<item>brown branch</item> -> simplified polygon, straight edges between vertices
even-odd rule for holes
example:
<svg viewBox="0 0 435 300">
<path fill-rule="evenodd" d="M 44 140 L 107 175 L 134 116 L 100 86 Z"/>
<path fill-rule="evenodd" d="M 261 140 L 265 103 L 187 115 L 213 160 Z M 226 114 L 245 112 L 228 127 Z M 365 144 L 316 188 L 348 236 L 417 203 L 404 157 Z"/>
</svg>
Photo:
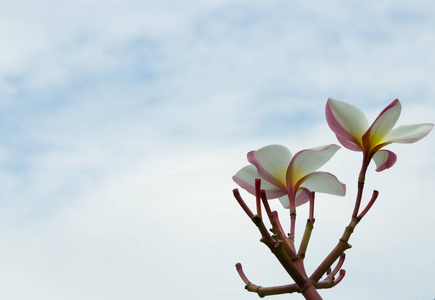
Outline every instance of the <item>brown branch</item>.
<svg viewBox="0 0 435 300">
<path fill-rule="evenodd" d="M 233 192 L 235 197 L 242 208 L 246 212 L 248 216 L 252 216 L 251 219 L 257 227 L 261 233 L 262 237 L 260 241 L 267 245 L 277 258 L 288 273 L 295 281 L 299 286 L 303 286 L 306 282 L 307 278 L 303 276 L 306 274 L 301 273 L 300 267 L 298 268 L 292 260 L 297 259 L 296 255 L 284 238 L 283 240 L 276 240 L 271 237 L 263 222 L 259 216 L 253 214 L 240 195 L 236 188 Z M 277 218 L 274 222 L 280 222 Z"/>
<path fill-rule="evenodd" d="M 296 284 L 285 285 L 272 287 L 264 287 L 253 284 L 246 276 L 243 271 L 242 265 L 239 263 L 237 263 L 236 266 L 237 271 L 239 275 L 245 284 L 245 289 L 246 289 L 250 292 L 254 292 L 256 293 L 261 297 L 288 293 L 301 292 L 301 291 L 298 285 Z"/>
<path fill-rule="evenodd" d="M 277 211 L 271 211 L 271 210 L 265 193 L 263 189 L 261 192 L 261 198 L 267 214 L 269 218 L 272 228 L 271 230 L 273 234 L 273 238 L 278 241 L 279 240 L 286 241 L 289 246 L 290 246 L 291 250 L 289 253 L 292 253 L 292 259 L 296 257 L 295 250 L 293 243 L 288 239 L 286 237 L 283 229 L 279 219 Z"/>
<path fill-rule="evenodd" d="M 264 207 L 269 218 L 270 222 L 272 226 L 272 230 L 271 230 L 274 234 L 276 236 L 280 236 L 280 238 L 283 239 L 281 237 L 285 237 L 285 235 L 279 220 L 278 215 L 276 211 L 271 211 L 266 195 L 264 190 L 261 190 L 261 199 Z"/>
<path fill-rule="evenodd" d="M 270 236 L 269 231 L 268 231 L 260 217 L 256 216 L 255 216 L 251 219 L 258 228 L 262 236 L 263 237 L 259 240 L 262 242 L 267 245 L 272 252 L 274 251 L 276 245 L 276 241 Z"/>
<path fill-rule="evenodd" d="M 275 246 L 275 241 L 270 235 L 268 231 L 260 217 L 256 215 L 254 215 L 244 201 L 239 192 L 238 189 L 234 189 L 233 192 L 234 196 L 239 204 L 245 212 L 251 219 L 258 228 L 262 236 L 261 241 L 267 245 L 272 252 Z"/>
<path fill-rule="evenodd" d="M 298 267 L 289 255 L 288 251 L 290 250 L 289 244 L 284 241 L 278 240 L 275 245 L 275 249 L 272 251 L 280 262 L 281 264 L 287 272 L 293 279 L 298 286 L 302 287 L 306 285 L 307 279 L 304 273 Z"/>
<path fill-rule="evenodd" d="M 307 299 L 316 300 L 321 300 L 321 296 L 317 293 L 315 284 L 312 280 L 308 279 L 302 260 L 296 255 L 293 242 L 290 238 L 285 237 L 276 211 L 272 212 L 269 207 L 265 193 L 260 191 L 260 197 L 263 202 L 273 227 L 274 237 L 271 236 L 265 226 L 262 219 L 258 215 L 254 215 L 240 195 L 236 188 L 233 192 L 234 196 L 242 208 L 255 224 L 259 230 L 262 236 L 260 241 L 267 245 L 293 280 L 296 282 L 291 286 L 268 288 L 262 288 L 251 283 L 244 274 L 240 264 L 236 266 L 239 275 L 246 284 L 246 288 L 250 291 L 256 291 L 262 298 L 266 295 L 273 294 L 286 293 L 298 291 Z"/>
<path fill-rule="evenodd" d="M 303 262 L 297 254 L 295 250 L 293 241 L 286 237 L 285 235 L 276 211 L 271 211 L 265 195 L 264 190 L 262 194 L 262 199 L 267 213 L 268 213 L 269 218 L 272 225 L 272 232 L 274 233 L 273 238 L 278 242 L 283 242 L 284 251 L 290 259 L 296 266 L 299 271 L 303 276 L 307 277 L 303 263 Z"/>
<path fill-rule="evenodd" d="M 358 214 L 362 198 L 364 187 L 365 176 L 371 157 L 367 159 L 364 157 L 362 166 L 358 180 L 358 190 L 357 194 L 354 208 L 351 220 L 349 224 L 345 229 L 344 233 L 335 247 L 319 266 L 313 273 L 310 277 L 311 281 L 318 282 L 323 275 L 331 266 L 347 249 L 351 248 L 351 246 L 348 242 L 356 226 L 360 220 L 367 212 L 373 204 L 377 197 L 377 191 L 374 192 L 371 200 L 362 213 L 358 217 Z"/>
<path fill-rule="evenodd" d="M 335 247 L 319 266 L 313 273 L 310 277 L 311 281 L 318 282 L 323 275 L 331 266 L 347 249 L 352 248 L 348 241 L 354 229 L 357 224 L 357 220 L 352 220 L 350 224 L 346 228 L 341 238 Z"/>
<path fill-rule="evenodd" d="M 241 264 L 237 262 L 236 268 L 239 275 L 245 284 L 245 288 L 247 291 L 256 293 L 262 298 L 266 296 L 277 295 L 281 294 L 296 293 L 294 292 L 300 293 L 302 292 L 301 288 L 296 284 L 292 284 L 270 287 L 263 287 L 255 284 L 250 281 L 247 277 L 244 272 Z M 335 280 L 329 277 L 326 279 L 320 282 L 316 285 L 316 289 L 328 289 L 333 287 L 337 285 L 343 278 L 345 274 L 345 270 L 341 269 L 338 278 Z"/>
</svg>

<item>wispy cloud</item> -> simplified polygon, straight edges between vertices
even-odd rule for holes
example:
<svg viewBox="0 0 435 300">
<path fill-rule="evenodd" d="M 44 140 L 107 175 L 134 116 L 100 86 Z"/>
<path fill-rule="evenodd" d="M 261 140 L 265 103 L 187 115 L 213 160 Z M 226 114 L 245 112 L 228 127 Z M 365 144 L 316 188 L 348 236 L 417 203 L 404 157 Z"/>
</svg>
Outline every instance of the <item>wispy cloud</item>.
<svg viewBox="0 0 435 300">
<path fill-rule="evenodd" d="M 0 203 L 0 296 L 6 299 L 133 299 L 178 297 L 184 299 L 251 299 L 233 268 L 238 259 L 244 263 L 255 281 L 263 285 L 286 284 L 286 275 L 257 240 L 257 233 L 231 197 L 232 175 L 245 164 L 246 152 L 271 143 L 284 143 L 293 151 L 337 141 L 324 120 L 324 106 L 327 98 L 332 97 L 356 104 L 374 118 L 385 105 L 398 96 L 404 107 L 402 123 L 434 122 L 434 38 L 433 2 L 354 2 L 332 1 L 327 4 L 293 3 L 286 1 L 209 1 L 181 4 L 175 1 L 115 1 L 97 2 L 7 1 L 0 4 L 0 192 L 2 196 Z M 375 174 L 368 187 L 382 190 L 380 200 L 356 233 L 347 266 L 348 276 L 336 289 L 322 292 L 326 298 L 347 299 L 351 291 L 361 291 L 359 299 L 384 299 L 392 296 L 381 294 L 381 290 L 395 291 L 403 258 L 417 248 L 421 254 L 406 269 L 419 278 L 408 277 L 408 283 L 395 298 L 434 298 L 428 282 L 421 282 L 421 278 L 430 278 L 430 255 L 435 249 L 427 239 L 433 235 L 429 188 L 434 178 L 434 162 L 429 149 L 435 146 L 433 136 L 409 147 L 397 144 L 399 162 L 388 174 Z M 320 201 L 311 251 L 313 266 L 332 247 L 347 221 L 341 212 L 350 209 L 351 199 L 326 198 Z M 342 150 L 328 166 L 346 181 L 352 196 L 353 167 L 359 168 L 358 154 Z M 380 269 L 374 276 L 367 266 Z"/>
</svg>

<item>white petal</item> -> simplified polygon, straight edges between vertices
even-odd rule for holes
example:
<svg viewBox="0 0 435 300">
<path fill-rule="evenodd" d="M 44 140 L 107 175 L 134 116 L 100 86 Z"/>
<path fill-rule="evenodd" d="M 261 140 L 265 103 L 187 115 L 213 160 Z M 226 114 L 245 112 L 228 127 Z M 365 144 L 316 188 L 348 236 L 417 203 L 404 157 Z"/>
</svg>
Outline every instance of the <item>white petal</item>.
<svg viewBox="0 0 435 300">
<path fill-rule="evenodd" d="M 351 140 L 347 140 L 344 138 L 340 136 L 336 135 L 336 136 L 338 140 L 345 148 L 355 151 L 362 151 L 362 149 L 361 145 L 356 142 L 357 141 Z"/>
<path fill-rule="evenodd" d="M 255 195 L 255 179 L 261 179 L 257 171 L 256 167 L 252 165 L 248 165 L 243 168 L 236 173 L 233 177 L 233 179 L 238 185 L 246 190 L 251 194 Z M 267 198 L 270 199 L 277 198 L 287 193 L 281 189 L 270 183 L 265 180 L 261 180 L 261 189 L 265 190 Z"/>
<path fill-rule="evenodd" d="M 296 193 L 295 198 L 295 207 L 299 206 L 309 201 L 311 196 L 310 193 L 310 191 L 304 188 L 300 188 Z M 279 198 L 280 201 L 284 208 L 290 208 L 290 201 L 288 195 L 286 195 L 284 196 Z"/>
<path fill-rule="evenodd" d="M 294 184 L 298 181 L 303 177 L 312 172 L 315 171 L 325 164 L 340 148 L 339 146 L 333 144 L 324 146 L 310 149 L 303 150 L 297 153 L 294 157 L 290 165 L 290 171 L 287 175 L 289 176 L 288 180 Z"/>
<path fill-rule="evenodd" d="M 354 144 L 361 145 L 363 134 L 368 130 L 369 124 L 365 115 L 360 109 L 353 105 L 344 102 L 329 98 L 326 107 L 326 117 L 328 124 L 331 129 L 337 136 Z M 348 147 L 344 143 L 343 146 Z"/>
<path fill-rule="evenodd" d="M 384 139 L 390 132 L 395 125 L 400 115 L 401 111 L 401 105 L 398 99 L 396 99 L 385 108 L 380 114 L 374 122 L 366 134 L 369 136 L 370 142 L 372 148 L 381 143 Z"/>
<path fill-rule="evenodd" d="M 257 170 L 260 176 L 268 181 L 284 190 L 288 189 L 287 188 L 286 179 L 286 173 L 292 157 L 290 150 L 285 147 L 281 145 L 270 145 L 260 149 L 256 151 L 252 151 L 248 153 L 248 161 L 257 167 Z"/>
<path fill-rule="evenodd" d="M 435 124 L 425 123 L 421 124 L 403 125 L 398 127 L 394 129 L 385 137 L 384 142 L 387 143 L 413 143 L 421 139 L 430 133 Z"/>
<path fill-rule="evenodd" d="M 346 191 L 345 185 L 338 180 L 335 176 L 329 173 L 325 172 L 315 172 L 306 176 L 303 180 L 301 187 L 304 187 L 311 191 L 331 194 L 340 196 L 344 196 Z"/>
<path fill-rule="evenodd" d="M 374 160 L 377 167 L 376 171 L 378 172 L 382 171 L 391 167 L 396 163 L 397 157 L 393 152 L 386 150 L 380 150 L 374 154 L 373 159 Z"/>
<path fill-rule="evenodd" d="M 296 194 L 295 205 L 296 207 L 304 204 L 310 201 L 311 193 L 308 189 L 304 188 L 302 188 L 298 190 Z"/>
</svg>

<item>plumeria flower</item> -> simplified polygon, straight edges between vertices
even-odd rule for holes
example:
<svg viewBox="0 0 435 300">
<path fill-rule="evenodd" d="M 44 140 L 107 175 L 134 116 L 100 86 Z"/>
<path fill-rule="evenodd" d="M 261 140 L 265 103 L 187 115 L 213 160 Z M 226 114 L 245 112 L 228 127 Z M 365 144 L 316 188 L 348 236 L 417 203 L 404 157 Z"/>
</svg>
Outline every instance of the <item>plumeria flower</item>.
<svg viewBox="0 0 435 300">
<path fill-rule="evenodd" d="M 329 145 L 316 148 L 303 150 L 292 156 L 290 150 L 281 145 L 269 145 L 258 150 L 249 152 L 247 156 L 248 160 L 251 164 L 243 168 L 233 176 L 233 180 L 239 185 L 255 196 L 255 179 L 259 178 L 262 179 L 260 188 L 264 190 L 268 199 L 279 198 L 285 208 L 294 208 L 309 201 L 310 197 L 310 191 L 345 196 L 345 185 L 338 180 L 335 176 L 329 173 L 325 172 L 316 171 L 328 161 L 340 147 L 336 145 Z"/>
<path fill-rule="evenodd" d="M 362 111 L 356 107 L 350 104 L 329 98 L 326 105 L 326 118 L 329 126 L 336 135 L 340 143 L 345 147 L 351 150 L 364 152 L 365 165 L 368 164 L 373 157 L 377 167 L 376 171 L 382 171 L 393 166 L 397 160 L 397 156 L 393 152 L 386 150 L 380 150 L 385 146 L 392 143 L 413 143 L 425 137 L 432 129 L 435 125 L 428 123 L 407 125 L 403 125 L 393 129 L 401 113 L 401 105 L 398 99 L 395 100 L 386 107 L 370 126 L 366 117 Z"/>
</svg>

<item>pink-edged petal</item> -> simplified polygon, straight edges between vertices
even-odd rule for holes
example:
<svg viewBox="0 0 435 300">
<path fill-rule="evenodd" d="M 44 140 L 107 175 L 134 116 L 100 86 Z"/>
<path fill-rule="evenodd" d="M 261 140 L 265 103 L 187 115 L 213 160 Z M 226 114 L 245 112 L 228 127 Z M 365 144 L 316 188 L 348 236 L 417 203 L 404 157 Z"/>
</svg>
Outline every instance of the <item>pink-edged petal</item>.
<svg viewBox="0 0 435 300">
<path fill-rule="evenodd" d="M 327 102 L 325 111 L 327 122 L 332 131 L 338 136 L 354 145 L 360 145 L 362 148 L 362 137 L 369 127 L 369 124 L 366 117 L 362 111 L 356 107 L 350 104 L 330 98 L 329 98 Z M 349 146 L 346 142 L 342 144 L 347 148 Z M 352 146 L 351 150 L 355 150 L 355 146 Z"/>
<path fill-rule="evenodd" d="M 325 172 L 316 172 L 309 174 L 300 181 L 302 181 L 300 186 L 305 188 L 311 191 L 331 194 L 333 195 L 344 196 L 346 192 L 346 186 L 341 182 L 333 175 L 329 173 Z"/>
<path fill-rule="evenodd" d="M 336 136 L 339 142 L 346 148 L 350 150 L 357 151 L 362 151 L 362 149 L 360 145 L 359 144 L 355 144 L 353 141 L 349 141 L 345 139 L 340 136 L 336 135 L 338 136 Z"/>
<path fill-rule="evenodd" d="M 380 114 L 364 135 L 363 138 L 365 148 L 369 147 L 371 149 L 380 144 L 381 144 L 384 139 L 390 132 L 395 125 L 400 115 L 401 111 L 401 105 L 399 100 L 396 99 L 386 107 Z"/>
<path fill-rule="evenodd" d="M 302 188 L 297 191 L 295 199 L 295 206 L 297 207 L 306 203 L 309 202 L 311 195 L 311 191 L 305 188 Z"/>
<path fill-rule="evenodd" d="M 421 124 L 403 125 L 394 129 L 385 137 L 384 142 L 387 143 L 413 143 L 421 139 L 430 133 L 434 126 L 434 124 L 426 123 Z"/>
<path fill-rule="evenodd" d="M 310 200 L 310 192 L 308 189 L 302 188 L 296 192 L 295 199 L 295 207 L 299 206 L 303 204 L 304 204 Z M 285 208 L 289 209 L 290 207 L 290 201 L 288 195 L 286 195 L 284 196 L 279 198 L 279 200 L 283 206 Z"/>
<path fill-rule="evenodd" d="M 252 194 L 255 195 L 255 179 L 261 178 L 258 173 L 256 167 L 252 165 L 248 165 L 243 168 L 236 173 L 232 178 L 238 185 Z M 280 197 L 286 194 L 286 192 L 265 180 L 261 180 L 261 189 L 265 190 L 267 198 L 270 199 Z"/>
<path fill-rule="evenodd" d="M 397 156 L 393 152 L 386 150 L 380 150 L 374 154 L 373 159 L 374 160 L 377 167 L 376 171 L 379 172 L 389 168 L 393 166 L 397 160 Z"/>
<path fill-rule="evenodd" d="M 262 148 L 256 151 L 252 151 L 248 153 L 247 157 L 249 162 L 256 166 L 258 173 L 260 176 L 276 186 L 284 190 L 288 189 L 287 188 L 286 181 L 286 172 L 292 158 L 292 155 L 289 149 L 284 146 L 280 145 L 270 145 Z"/>
<path fill-rule="evenodd" d="M 303 177 L 312 172 L 315 171 L 325 164 L 340 148 L 340 146 L 333 144 L 329 144 L 331 145 L 327 145 L 315 148 L 303 150 L 297 153 L 293 158 L 289 166 L 289 170 L 287 173 L 287 180 L 292 183 L 292 187 Z"/>
</svg>

